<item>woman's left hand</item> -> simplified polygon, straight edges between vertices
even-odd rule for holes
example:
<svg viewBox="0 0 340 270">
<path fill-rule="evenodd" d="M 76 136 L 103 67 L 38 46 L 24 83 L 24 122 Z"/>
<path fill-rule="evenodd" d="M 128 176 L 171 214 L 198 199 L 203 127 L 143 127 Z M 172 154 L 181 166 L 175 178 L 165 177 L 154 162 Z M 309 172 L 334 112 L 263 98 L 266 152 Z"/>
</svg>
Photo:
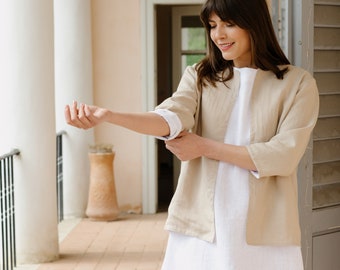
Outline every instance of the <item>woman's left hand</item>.
<svg viewBox="0 0 340 270">
<path fill-rule="evenodd" d="M 185 161 L 194 159 L 202 156 L 203 152 L 204 142 L 204 138 L 192 133 L 186 132 L 188 131 L 184 131 L 180 133 L 178 137 L 172 140 L 165 141 L 166 148 L 179 158 L 181 161 Z"/>
</svg>

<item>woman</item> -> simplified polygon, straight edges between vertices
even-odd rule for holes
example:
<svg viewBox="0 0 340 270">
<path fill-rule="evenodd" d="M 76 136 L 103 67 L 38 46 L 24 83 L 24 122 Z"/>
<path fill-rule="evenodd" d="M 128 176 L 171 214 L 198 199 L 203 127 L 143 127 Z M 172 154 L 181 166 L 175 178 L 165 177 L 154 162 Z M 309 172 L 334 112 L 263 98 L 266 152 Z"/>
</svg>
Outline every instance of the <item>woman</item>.
<svg viewBox="0 0 340 270">
<path fill-rule="evenodd" d="M 265 0 L 240 1 L 236 0 L 207 0 L 201 10 L 201 18 L 208 35 L 209 51 L 205 59 L 196 65 L 187 68 L 174 95 L 163 102 L 153 112 L 132 114 L 119 113 L 94 106 L 82 105 L 78 108 L 76 103 L 65 108 L 65 116 L 68 123 L 79 128 L 89 128 L 103 122 L 119 125 L 138 132 L 163 138 L 168 149 L 183 161 L 177 188 L 170 205 L 166 228 L 170 233 L 162 270 L 187 270 L 266 269 L 303 270 L 301 254 L 296 172 L 298 164 L 305 150 L 318 115 L 318 93 L 315 81 L 306 71 L 291 65 L 280 48 L 276 39 Z"/>
</svg>

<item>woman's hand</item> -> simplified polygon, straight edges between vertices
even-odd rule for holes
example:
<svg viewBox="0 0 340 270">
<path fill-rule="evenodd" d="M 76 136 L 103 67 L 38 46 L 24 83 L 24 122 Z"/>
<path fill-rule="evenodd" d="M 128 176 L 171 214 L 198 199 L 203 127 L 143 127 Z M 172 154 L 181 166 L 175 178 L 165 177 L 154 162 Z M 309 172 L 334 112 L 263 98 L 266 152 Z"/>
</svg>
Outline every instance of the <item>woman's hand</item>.
<svg viewBox="0 0 340 270">
<path fill-rule="evenodd" d="M 87 129 L 91 128 L 105 121 L 105 115 L 107 111 L 106 109 L 95 106 L 85 105 L 87 104 L 81 104 L 78 109 L 78 106 L 76 101 L 74 101 L 72 105 L 66 105 L 65 110 L 64 112 L 66 121 L 68 124 L 78 128 Z"/>
<path fill-rule="evenodd" d="M 212 159 L 229 163 L 248 170 L 257 171 L 257 169 L 248 151 L 246 146 L 233 145 L 220 142 L 216 141 L 206 138 L 184 131 L 176 138 L 165 142 L 166 148 L 179 158 L 182 161 L 186 161 L 194 159 L 203 156 Z"/>
<path fill-rule="evenodd" d="M 185 161 L 197 158 L 202 156 L 203 154 L 204 141 L 205 139 L 204 138 L 192 133 L 186 132 L 188 131 L 184 131 L 180 133 L 178 137 L 172 140 L 166 141 L 165 140 L 166 148 L 179 158 L 181 161 Z"/>
</svg>

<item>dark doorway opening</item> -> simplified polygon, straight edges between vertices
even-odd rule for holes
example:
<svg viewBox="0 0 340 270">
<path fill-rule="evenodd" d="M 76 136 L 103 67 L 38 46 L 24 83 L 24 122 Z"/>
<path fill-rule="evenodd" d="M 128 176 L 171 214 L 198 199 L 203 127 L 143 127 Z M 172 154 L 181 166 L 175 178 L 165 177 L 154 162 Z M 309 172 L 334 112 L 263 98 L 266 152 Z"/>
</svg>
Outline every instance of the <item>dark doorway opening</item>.
<svg viewBox="0 0 340 270">
<path fill-rule="evenodd" d="M 172 23 L 171 18 L 171 5 L 156 5 L 156 12 L 157 42 L 157 104 L 158 104 L 168 97 L 171 96 L 173 91 L 172 86 L 172 40 L 171 35 L 172 31 L 171 26 Z M 159 140 L 157 141 L 158 167 L 158 212 L 167 211 L 168 206 L 174 193 L 173 172 L 173 154 L 167 150 L 163 141 Z"/>
</svg>

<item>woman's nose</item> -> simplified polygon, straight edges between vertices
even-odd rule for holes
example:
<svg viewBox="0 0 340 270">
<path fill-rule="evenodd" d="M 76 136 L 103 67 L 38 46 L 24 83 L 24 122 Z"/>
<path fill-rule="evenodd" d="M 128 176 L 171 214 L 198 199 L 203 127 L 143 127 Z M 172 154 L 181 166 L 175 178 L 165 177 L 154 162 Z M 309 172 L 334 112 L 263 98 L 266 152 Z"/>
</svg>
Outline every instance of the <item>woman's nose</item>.
<svg viewBox="0 0 340 270">
<path fill-rule="evenodd" d="M 218 38 L 224 38 L 226 36 L 226 32 L 223 26 L 216 26 L 215 31 L 215 37 Z"/>
</svg>

